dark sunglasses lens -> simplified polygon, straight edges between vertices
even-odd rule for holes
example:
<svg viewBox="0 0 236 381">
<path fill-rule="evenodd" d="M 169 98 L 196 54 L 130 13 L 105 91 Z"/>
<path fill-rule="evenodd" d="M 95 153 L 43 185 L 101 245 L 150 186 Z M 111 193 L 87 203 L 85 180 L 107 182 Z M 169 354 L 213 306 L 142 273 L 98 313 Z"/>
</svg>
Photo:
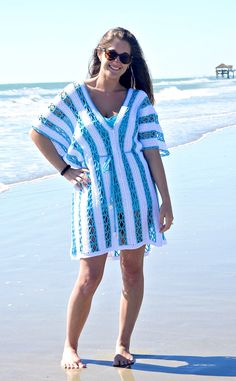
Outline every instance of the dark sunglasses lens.
<svg viewBox="0 0 236 381">
<path fill-rule="evenodd" d="M 131 59 L 131 56 L 127 53 L 123 53 L 119 55 L 119 57 L 120 61 L 124 64 L 126 64 L 130 63 Z"/>
<path fill-rule="evenodd" d="M 111 49 L 109 51 L 109 49 L 105 51 L 105 55 L 108 60 L 114 60 L 119 56 L 120 61 L 124 64 L 127 64 L 131 62 L 131 57 L 128 53 L 124 53 L 118 54 L 115 50 Z"/>
<path fill-rule="evenodd" d="M 116 51 L 114 50 L 106 50 L 105 55 L 108 60 L 114 60 L 116 59 L 118 55 Z"/>
</svg>

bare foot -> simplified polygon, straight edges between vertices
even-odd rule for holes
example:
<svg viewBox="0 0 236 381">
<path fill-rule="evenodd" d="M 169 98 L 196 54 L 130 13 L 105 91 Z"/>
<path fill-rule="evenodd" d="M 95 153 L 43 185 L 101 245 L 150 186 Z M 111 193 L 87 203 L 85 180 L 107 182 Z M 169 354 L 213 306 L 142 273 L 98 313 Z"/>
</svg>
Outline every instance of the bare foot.
<svg viewBox="0 0 236 381">
<path fill-rule="evenodd" d="M 129 367 L 136 362 L 133 356 L 129 351 L 129 349 L 124 346 L 120 345 L 117 345 L 116 348 L 116 354 L 114 358 L 113 365 L 113 366 L 118 367 Z"/>
<path fill-rule="evenodd" d="M 83 363 L 79 357 L 75 349 L 74 349 L 70 347 L 65 347 L 64 350 L 61 362 L 61 366 L 65 369 L 77 369 L 86 368 L 86 364 Z"/>
</svg>

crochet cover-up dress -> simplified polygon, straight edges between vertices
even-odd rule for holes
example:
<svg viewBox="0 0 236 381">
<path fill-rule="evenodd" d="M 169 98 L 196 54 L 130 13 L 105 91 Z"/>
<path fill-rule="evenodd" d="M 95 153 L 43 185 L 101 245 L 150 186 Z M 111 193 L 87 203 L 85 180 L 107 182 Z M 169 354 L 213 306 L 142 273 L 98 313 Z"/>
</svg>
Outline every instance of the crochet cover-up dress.
<svg viewBox="0 0 236 381">
<path fill-rule="evenodd" d="M 72 196 L 72 224 L 71 257 L 75 259 L 91 257 L 108 253 L 113 256 L 119 256 L 120 250 L 137 248 L 145 245 L 145 254 L 149 252 L 152 246 L 162 246 L 165 242 L 165 236 L 159 232 L 159 210 L 158 195 L 155 183 L 147 162 L 143 154 L 143 150 L 156 148 L 160 150 L 161 155 L 169 155 L 164 139 L 163 133 L 159 124 L 157 114 L 146 93 L 142 90 L 128 89 L 126 97 L 116 117 L 109 120 L 103 117 L 94 104 L 84 83 L 70 83 L 55 97 L 54 101 L 33 125 L 34 129 L 51 140 L 60 156 L 73 168 L 88 168 L 91 182 L 81 190 L 74 185 Z"/>
</svg>

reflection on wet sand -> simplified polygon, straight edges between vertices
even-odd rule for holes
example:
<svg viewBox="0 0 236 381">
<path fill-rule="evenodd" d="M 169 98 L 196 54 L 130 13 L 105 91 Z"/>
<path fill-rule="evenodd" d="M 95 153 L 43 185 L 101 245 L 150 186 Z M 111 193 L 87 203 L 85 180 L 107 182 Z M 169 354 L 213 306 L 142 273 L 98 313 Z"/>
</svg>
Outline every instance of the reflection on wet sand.
<svg viewBox="0 0 236 381">
<path fill-rule="evenodd" d="M 135 381 L 135 379 L 131 369 L 123 368 L 119 368 L 117 369 L 120 376 L 121 381 Z"/>
<path fill-rule="evenodd" d="M 66 371 L 67 377 L 67 381 L 81 381 L 81 376 L 80 378 L 81 372 L 81 370 L 77 370 L 73 369 L 75 370 L 68 370 Z"/>
<path fill-rule="evenodd" d="M 70 370 L 66 371 L 67 379 L 67 381 L 83 381 L 83 377 L 84 375 L 84 379 L 88 379 L 87 375 L 83 374 L 83 373 L 88 371 L 79 369 L 81 370 L 73 369 L 75 370 Z M 114 371 L 118 371 L 117 372 L 120 377 L 120 380 L 123 381 L 135 381 L 135 378 L 133 374 L 131 369 L 123 368 L 115 368 Z"/>
</svg>

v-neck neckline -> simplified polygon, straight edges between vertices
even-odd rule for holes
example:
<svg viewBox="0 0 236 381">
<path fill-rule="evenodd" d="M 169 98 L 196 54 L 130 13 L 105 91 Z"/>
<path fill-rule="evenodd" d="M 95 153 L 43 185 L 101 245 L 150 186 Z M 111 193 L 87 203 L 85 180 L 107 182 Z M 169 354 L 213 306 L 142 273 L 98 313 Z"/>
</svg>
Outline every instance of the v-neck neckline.
<svg viewBox="0 0 236 381">
<path fill-rule="evenodd" d="M 102 125 L 107 127 L 112 130 L 115 126 L 119 124 L 123 117 L 126 111 L 128 103 L 130 98 L 129 96 L 131 92 L 131 88 L 128 89 L 126 95 L 122 104 L 117 114 L 114 115 L 116 115 L 116 119 L 113 126 L 109 125 L 105 118 L 98 109 L 92 99 L 85 83 L 84 82 L 81 86 L 83 92 L 85 97 L 88 104 L 99 121 Z"/>
</svg>

